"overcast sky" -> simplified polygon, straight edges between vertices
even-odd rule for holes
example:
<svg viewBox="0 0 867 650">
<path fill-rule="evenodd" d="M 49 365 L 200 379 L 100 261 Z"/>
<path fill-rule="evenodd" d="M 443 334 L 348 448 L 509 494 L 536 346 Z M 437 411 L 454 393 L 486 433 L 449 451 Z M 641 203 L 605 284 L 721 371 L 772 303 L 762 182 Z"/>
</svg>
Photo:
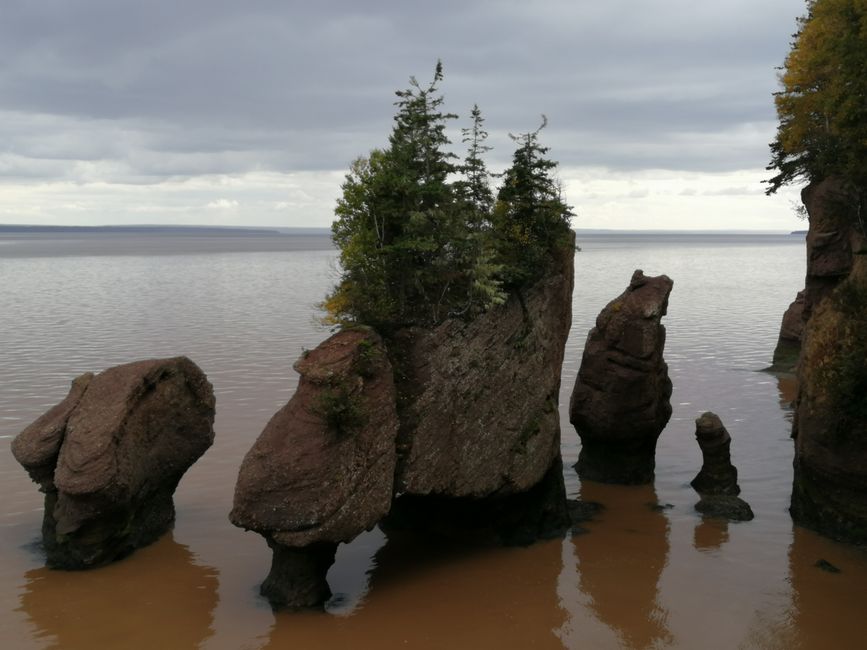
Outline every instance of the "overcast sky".
<svg viewBox="0 0 867 650">
<path fill-rule="evenodd" d="M 550 119 L 541 141 L 551 149 L 579 228 L 804 229 L 792 212 L 797 188 L 767 199 L 762 184 L 776 122 L 771 97 L 804 0 L 586 0 L 518 2 L 402 1 L 148 0 L 4 0 L 0 25 L 0 223 L 55 224 L 182 224 L 328 226 L 350 160 L 386 143 L 393 114 L 394 90 L 406 87 L 410 75 L 429 80 L 438 57 L 444 62 L 446 108 L 465 118 L 474 102 L 481 106 L 494 148 L 488 165 L 502 170 L 513 152 L 507 133 L 534 130 L 543 112 Z M 458 145 L 465 119 L 454 124 L 452 138 Z"/>
</svg>

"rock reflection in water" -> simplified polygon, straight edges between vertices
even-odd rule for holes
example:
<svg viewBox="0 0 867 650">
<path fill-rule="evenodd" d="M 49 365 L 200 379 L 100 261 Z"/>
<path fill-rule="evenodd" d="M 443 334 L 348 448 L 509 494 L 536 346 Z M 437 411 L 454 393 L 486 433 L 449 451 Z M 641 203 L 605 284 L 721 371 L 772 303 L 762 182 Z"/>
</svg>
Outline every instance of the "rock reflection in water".
<svg viewBox="0 0 867 650">
<path fill-rule="evenodd" d="M 469 539 L 457 540 L 403 531 L 393 531 L 373 559 L 368 592 L 355 611 L 356 615 L 333 617 L 323 626 L 323 614 L 307 613 L 295 614 L 278 612 L 264 648 L 353 646 L 363 639 L 365 647 L 462 648 L 563 648 L 554 632 L 564 624 L 566 617 L 557 594 L 557 582 L 562 570 L 562 540 L 554 540 L 516 548 L 495 547 Z"/>
<path fill-rule="evenodd" d="M 213 613 L 218 601 L 217 570 L 197 563 L 187 547 L 178 543 L 169 534 L 132 557 L 107 567 L 87 571 L 69 572 L 39 568 L 26 572 L 18 610 L 24 612 L 36 630 L 34 635 L 47 647 L 68 650 L 120 647 L 130 650 L 166 647 L 167 638 L 172 649 L 182 650 L 198 648 L 213 632 Z"/>
<path fill-rule="evenodd" d="M 700 522 L 695 526 L 693 542 L 694 548 L 699 551 L 706 552 L 717 551 L 729 539 L 728 520 L 717 518 L 702 518 Z"/>
<path fill-rule="evenodd" d="M 578 561 L 578 574 L 580 589 L 589 599 L 588 606 L 600 621 L 610 627 L 618 636 L 621 643 L 628 648 L 645 648 L 672 643 L 672 636 L 668 629 L 668 611 L 659 603 L 659 579 L 668 561 L 669 545 L 669 523 L 661 508 L 656 507 L 657 497 L 653 486 L 622 486 L 604 485 L 589 481 L 581 481 L 581 500 L 601 502 L 605 508 L 592 522 L 587 523 L 588 533 L 575 536 L 572 541 Z"/>
<path fill-rule="evenodd" d="M 780 405 L 785 414 L 785 418 L 791 422 L 794 414 L 794 403 L 797 396 L 797 381 L 794 375 L 786 374 L 777 374 L 777 380 Z"/>
</svg>

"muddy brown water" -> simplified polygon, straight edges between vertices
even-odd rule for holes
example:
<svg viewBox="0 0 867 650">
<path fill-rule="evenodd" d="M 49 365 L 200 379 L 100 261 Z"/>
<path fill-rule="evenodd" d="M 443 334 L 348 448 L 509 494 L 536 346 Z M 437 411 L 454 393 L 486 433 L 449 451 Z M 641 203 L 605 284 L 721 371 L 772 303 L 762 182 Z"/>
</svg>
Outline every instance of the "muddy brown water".
<svg viewBox="0 0 867 650">
<path fill-rule="evenodd" d="M 617 236 L 584 237 L 576 261 L 573 328 L 567 349 L 561 405 L 566 484 L 570 495 L 600 502 L 606 507 L 585 533 L 524 548 L 488 548 L 469 540 L 456 543 L 405 533 L 387 538 L 378 528 L 341 547 L 329 577 L 335 595 L 326 613 L 274 614 L 256 591 L 269 565 L 269 551 L 259 536 L 236 529 L 226 521 L 238 464 L 266 421 L 290 396 L 297 380 L 290 366 L 303 347 L 312 348 L 329 333 L 315 323 L 315 305 L 334 278 L 333 254 L 324 239 L 230 242 L 96 239 L 86 242 L 34 237 L 0 245 L 0 644 L 4 648 L 395 648 L 860 648 L 867 639 L 867 551 L 830 541 L 792 525 L 787 510 L 792 475 L 791 410 L 795 384 L 757 371 L 769 364 L 781 315 L 804 280 L 804 240 L 791 236 Z M 216 445 L 186 474 L 176 494 L 177 522 L 173 533 L 121 562 L 94 571 L 71 573 L 45 570 L 38 546 L 42 498 L 8 451 L 12 436 L 65 394 L 72 376 L 138 358 L 187 354 L 206 370 L 217 392 Z M 581 482 L 570 468 L 580 448 L 565 411 L 587 333 L 602 305 L 622 291 L 635 268 L 673 277 L 666 354 L 674 385 L 674 416 L 660 439 L 654 486 L 620 487 Z M 703 519 L 692 509 L 698 498 L 688 485 L 701 463 L 692 420 L 706 409 L 719 413 L 730 432 L 743 495 L 757 513 L 754 522 L 733 524 Z M 832 574 L 814 566 L 821 559 L 841 570 Z"/>
</svg>

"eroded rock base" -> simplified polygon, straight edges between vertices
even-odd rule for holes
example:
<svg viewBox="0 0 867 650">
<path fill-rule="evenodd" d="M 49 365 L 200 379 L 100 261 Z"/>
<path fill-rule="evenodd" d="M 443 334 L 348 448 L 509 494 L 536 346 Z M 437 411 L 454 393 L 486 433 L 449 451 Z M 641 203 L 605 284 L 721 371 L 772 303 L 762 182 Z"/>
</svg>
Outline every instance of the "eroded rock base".
<svg viewBox="0 0 867 650">
<path fill-rule="evenodd" d="M 574 467 L 582 479 L 612 484 L 635 485 L 650 483 L 654 480 L 656 440 L 639 440 L 633 439 L 618 441 L 611 441 L 584 439 L 578 460 Z"/>
<path fill-rule="evenodd" d="M 867 545 L 867 502 L 864 498 L 865 487 L 849 487 L 811 471 L 807 466 L 796 459 L 794 467 L 794 477 L 790 513 L 795 523 L 838 541 L 856 544 Z"/>
<path fill-rule="evenodd" d="M 70 570 L 81 570 L 109 563 L 123 558 L 135 551 L 154 542 L 174 526 L 175 512 L 172 496 L 174 487 L 138 502 L 133 509 L 115 509 L 113 513 L 103 512 L 99 518 L 90 518 L 79 528 L 69 531 L 59 530 L 55 514 L 58 500 L 57 491 L 51 491 L 46 494 L 42 529 L 43 547 L 46 554 L 46 564 L 51 568 Z M 60 507 L 70 508 L 70 502 L 67 497 Z"/>
<path fill-rule="evenodd" d="M 731 495 L 706 495 L 695 505 L 695 509 L 705 517 L 723 519 L 730 521 L 750 521 L 754 518 L 754 514 L 749 504 L 739 497 Z"/>
<path fill-rule="evenodd" d="M 337 544 L 329 543 L 318 543 L 302 548 L 293 548 L 284 546 L 269 539 L 268 542 L 273 552 L 271 569 L 260 589 L 260 593 L 266 598 L 274 609 L 285 609 L 294 610 L 322 608 L 332 595 L 326 577 L 329 569 L 334 562 Z"/>
<path fill-rule="evenodd" d="M 492 541 L 510 546 L 525 546 L 539 540 L 560 537 L 571 528 L 571 520 L 568 514 L 561 459 L 557 458 L 539 483 L 526 492 L 504 496 L 492 496 L 478 499 L 450 497 L 435 495 L 404 495 L 394 501 L 390 515 L 380 524 L 386 529 L 419 530 L 452 537 L 470 534 L 487 535 Z"/>
</svg>

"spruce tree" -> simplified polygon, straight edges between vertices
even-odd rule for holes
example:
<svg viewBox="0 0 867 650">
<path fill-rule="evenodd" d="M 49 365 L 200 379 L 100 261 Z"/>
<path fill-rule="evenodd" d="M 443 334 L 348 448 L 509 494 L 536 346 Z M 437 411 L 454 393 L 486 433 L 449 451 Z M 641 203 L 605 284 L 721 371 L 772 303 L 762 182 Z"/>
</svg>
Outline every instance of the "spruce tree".
<svg viewBox="0 0 867 650">
<path fill-rule="evenodd" d="M 323 304 L 332 322 L 363 322 L 384 328 L 409 324 L 430 324 L 444 320 L 453 304 L 462 302 L 461 290 L 466 291 L 466 280 L 461 274 L 460 242 L 466 235 L 464 216 L 456 207 L 455 195 L 448 177 L 456 172 L 455 155 L 447 151 L 446 123 L 458 116 L 442 111 L 443 97 L 437 92 L 442 76 L 442 65 L 438 61 L 432 82 L 424 87 L 411 77 L 409 89 L 397 91 L 397 111 L 388 147 L 354 163 L 343 186 L 343 194 L 335 211 L 337 218 L 332 228 L 335 241 L 340 249 L 341 281 Z"/>
<path fill-rule="evenodd" d="M 771 144 L 771 161 L 768 168 L 778 173 L 768 181 L 767 194 L 775 193 L 781 186 L 801 181 L 816 182 L 832 176 L 842 181 L 853 204 L 848 206 L 851 218 L 864 230 L 864 206 L 867 201 L 867 71 L 867 3 L 863 0 L 809 0 L 807 15 L 799 19 L 799 26 L 780 76 L 782 88 L 775 96 L 779 124 L 775 140 Z"/>
<path fill-rule="evenodd" d="M 338 199 L 332 233 L 340 252 L 341 280 L 323 302 L 327 322 L 341 325 L 356 323 L 371 325 L 384 332 L 407 325 L 431 326 L 451 317 L 470 318 L 506 300 L 506 289 L 515 289 L 543 275 L 559 247 L 567 246 L 571 210 L 563 201 L 552 174 L 557 164 L 545 157 L 548 149 L 538 144 L 539 130 L 512 138 L 519 144 L 495 203 L 483 157 L 488 150 L 481 111 L 474 105 L 471 126 L 462 130 L 467 152 L 461 165 L 455 165 L 456 156 L 448 151 L 447 123 L 458 116 L 443 110 L 443 98 L 438 91 L 443 69 L 438 61 L 432 81 L 424 87 L 411 77 L 409 88 L 397 92 L 396 113 L 387 146 L 353 162 Z"/>
<path fill-rule="evenodd" d="M 563 199 L 560 186 L 553 174 L 558 164 L 547 158 L 548 148 L 539 144 L 539 134 L 547 125 L 547 118 L 543 115 L 541 124 L 535 131 L 509 136 L 518 145 L 513 155 L 512 165 L 505 171 L 492 216 L 499 258 L 503 266 L 503 278 L 506 286 L 513 287 L 531 282 L 544 274 L 557 250 L 568 246 L 570 241 L 570 219 L 575 215 Z"/>
</svg>

